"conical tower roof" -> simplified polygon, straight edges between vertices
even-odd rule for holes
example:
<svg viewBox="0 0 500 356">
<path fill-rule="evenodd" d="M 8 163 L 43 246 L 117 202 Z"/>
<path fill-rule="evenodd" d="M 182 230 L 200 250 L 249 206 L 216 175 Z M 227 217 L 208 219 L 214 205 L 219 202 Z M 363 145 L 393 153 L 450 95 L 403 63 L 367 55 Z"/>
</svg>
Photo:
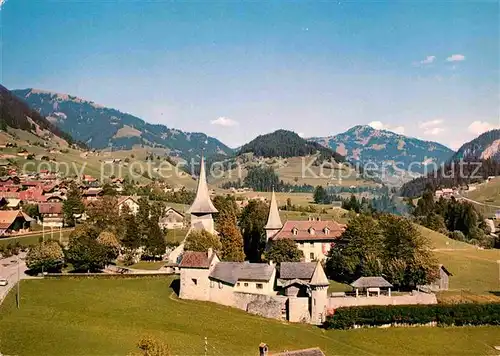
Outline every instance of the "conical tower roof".
<svg viewBox="0 0 500 356">
<path fill-rule="evenodd" d="M 265 225 L 265 229 L 281 229 L 283 226 L 280 218 L 276 199 L 274 190 L 273 188 L 271 198 L 270 207 L 267 224 Z"/>
<path fill-rule="evenodd" d="M 200 176 L 199 174 L 196 196 L 192 205 L 187 211 L 187 213 L 196 214 L 206 214 L 217 213 L 218 211 L 213 204 L 210 198 L 206 177 L 204 159 L 202 154 L 200 165 Z"/>
<path fill-rule="evenodd" d="M 310 281 L 310 285 L 319 286 L 326 286 L 330 285 L 328 279 L 320 262 L 318 261 L 316 264 L 316 266 Z"/>
</svg>

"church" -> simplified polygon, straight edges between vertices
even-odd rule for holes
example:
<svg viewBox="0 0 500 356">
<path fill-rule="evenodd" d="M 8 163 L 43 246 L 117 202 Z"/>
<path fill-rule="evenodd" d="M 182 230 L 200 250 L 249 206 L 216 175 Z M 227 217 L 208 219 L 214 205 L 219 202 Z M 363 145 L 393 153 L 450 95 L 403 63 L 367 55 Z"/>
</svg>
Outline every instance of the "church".
<svg viewBox="0 0 500 356">
<path fill-rule="evenodd" d="M 327 292 L 329 283 L 319 259 L 319 253 L 308 261 L 283 263 L 278 267 L 271 261 L 264 263 L 236 262 L 222 262 L 215 251 L 211 249 L 205 252 L 183 251 L 180 257 L 180 290 L 179 295 L 181 299 L 209 301 L 241 309 L 251 313 L 274 319 L 319 324 L 323 323 L 326 317 L 328 299 Z M 191 214 L 191 230 L 204 230 L 215 234 L 213 216 L 217 211 L 210 198 L 206 177 L 204 161 L 202 156 L 197 189 L 195 200 L 187 212 Z M 291 236 L 302 236 L 303 225 L 295 224 L 281 224 L 275 196 L 273 191 L 266 233 L 270 242 L 280 238 L 287 238 L 286 229 L 300 229 L 301 233 Z M 323 224 L 323 222 L 316 221 L 308 224 L 319 230 L 326 227 L 332 229 L 332 233 L 323 231 L 318 240 L 323 243 L 341 228 L 333 224 Z"/>
</svg>

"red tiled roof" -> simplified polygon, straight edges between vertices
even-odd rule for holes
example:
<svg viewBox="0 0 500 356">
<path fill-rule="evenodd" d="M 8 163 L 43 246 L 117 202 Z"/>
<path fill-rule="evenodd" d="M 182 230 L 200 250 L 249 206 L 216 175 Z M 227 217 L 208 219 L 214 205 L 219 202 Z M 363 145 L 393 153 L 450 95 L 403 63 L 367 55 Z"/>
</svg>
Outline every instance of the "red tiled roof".
<svg viewBox="0 0 500 356">
<path fill-rule="evenodd" d="M 23 200 L 24 201 L 28 201 L 45 202 L 47 197 L 43 195 L 43 189 L 27 189 L 29 190 L 21 191 L 19 194 L 19 199 Z"/>
<path fill-rule="evenodd" d="M 338 239 L 345 229 L 346 225 L 337 223 L 337 222 L 328 220 L 322 221 L 309 221 L 286 221 L 282 229 L 275 234 L 271 239 L 273 240 L 282 239 L 290 239 L 296 241 L 327 240 L 333 240 Z M 294 234 L 294 230 L 296 230 L 296 234 Z M 313 228 L 314 233 L 311 232 Z"/>
<path fill-rule="evenodd" d="M 37 205 L 38 206 L 40 214 L 62 214 L 63 203 L 42 203 Z"/>
<path fill-rule="evenodd" d="M 186 251 L 183 255 L 182 259 L 179 265 L 180 268 L 209 268 L 210 263 L 207 252 Z"/>
<path fill-rule="evenodd" d="M 4 211 L 0 211 L 0 229 L 5 229 L 9 228 L 17 217 L 21 217 L 25 218 L 22 212 L 18 210 L 8 211 L 10 210 L 6 210 Z"/>
</svg>

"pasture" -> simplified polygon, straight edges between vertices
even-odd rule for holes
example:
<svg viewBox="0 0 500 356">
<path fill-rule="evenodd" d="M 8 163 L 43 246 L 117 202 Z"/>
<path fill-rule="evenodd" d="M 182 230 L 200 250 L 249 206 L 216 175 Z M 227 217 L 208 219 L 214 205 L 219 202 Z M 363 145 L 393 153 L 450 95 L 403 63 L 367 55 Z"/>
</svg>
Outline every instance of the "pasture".
<svg viewBox="0 0 500 356">
<path fill-rule="evenodd" d="M 493 347 L 498 344 L 498 328 L 489 327 L 437 328 L 426 327 L 352 330 L 347 331 L 333 330 L 326 331 L 314 326 L 281 322 L 250 315 L 245 312 L 211 303 L 179 300 L 171 288 L 172 277 L 121 279 L 52 279 L 23 281 L 21 287 L 21 309 L 15 307 L 15 295 L 12 291 L 0 307 L 0 348 L 4 354 L 31 355 L 124 355 L 135 352 L 135 345 L 141 337 L 148 335 L 165 342 L 175 355 L 204 355 L 206 336 L 208 343 L 208 355 L 256 355 L 260 342 L 266 342 L 274 352 L 319 346 L 327 355 L 470 355 L 474 354 L 491 355 L 497 354 Z"/>
</svg>

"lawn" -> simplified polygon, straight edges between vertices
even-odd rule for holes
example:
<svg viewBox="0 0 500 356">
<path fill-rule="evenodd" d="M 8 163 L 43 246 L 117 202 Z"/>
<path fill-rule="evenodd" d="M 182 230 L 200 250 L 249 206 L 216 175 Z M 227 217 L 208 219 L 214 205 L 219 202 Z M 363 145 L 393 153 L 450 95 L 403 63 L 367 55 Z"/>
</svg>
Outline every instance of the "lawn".
<svg viewBox="0 0 500 356">
<path fill-rule="evenodd" d="M 38 233 L 31 235 L 25 236 L 4 238 L 0 238 L 0 246 L 7 246 L 9 243 L 13 245 L 18 241 L 22 246 L 26 246 L 33 245 L 37 244 L 42 237 L 42 233 Z M 52 236 L 50 230 L 45 230 L 45 240 L 51 239 L 53 237 L 54 240 L 60 240 L 60 234 L 58 230 L 54 230 L 53 235 Z M 71 230 L 65 230 L 62 232 L 61 241 L 65 245 L 68 241 Z"/>
<path fill-rule="evenodd" d="M 500 343 L 498 338 L 499 328 L 487 327 L 465 328 L 432 328 L 428 327 L 354 330 L 348 331 L 326 331 L 310 325 L 292 324 L 262 318 L 237 310 L 210 303 L 178 300 L 170 287 L 172 277 L 132 279 L 67 279 L 27 280 L 22 282 L 21 310 L 15 308 L 15 294 L 11 292 L 0 308 L 0 348 L 4 354 L 34 355 L 126 355 L 133 351 L 138 340 L 145 335 L 150 335 L 167 343 L 174 354 L 187 355 L 204 355 L 204 337 L 208 339 L 208 355 L 256 355 L 260 342 L 267 342 L 272 352 L 319 346 L 328 355 L 458 355 L 497 354 L 492 347 Z"/>
</svg>

